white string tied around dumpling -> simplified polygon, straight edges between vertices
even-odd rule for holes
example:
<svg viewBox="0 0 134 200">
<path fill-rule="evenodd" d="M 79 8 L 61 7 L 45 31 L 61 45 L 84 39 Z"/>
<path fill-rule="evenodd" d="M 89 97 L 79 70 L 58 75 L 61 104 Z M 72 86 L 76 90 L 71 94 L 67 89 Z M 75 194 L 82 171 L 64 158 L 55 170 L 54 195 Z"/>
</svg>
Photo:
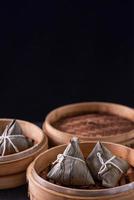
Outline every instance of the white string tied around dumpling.
<svg viewBox="0 0 134 200">
<path fill-rule="evenodd" d="M 0 144 L 3 144 L 3 148 L 1 156 L 3 157 L 5 154 L 7 142 L 5 141 L 9 140 L 8 141 L 11 145 L 17 154 L 19 151 L 19 150 L 12 141 L 11 139 L 17 137 L 15 138 L 21 137 L 25 138 L 24 137 L 23 135 L 11 135 L 9 134 L 8 136 L 8 131 L 6 132 L 5 130 L 2 135 L 0 137 Z"/>
<path fill-rule="evenodd" d="M 57 159 L 52 163 L 53 165 L 57 163 L 58 162 L 62 162 L 66 157 L 69 158 L 76 160 L 78 160 L 84 163 L 85 163 L 85 161 L 79 158 L 67 155 L 63 154 L 58 154 L 57 157 Z"/>
<path fill-rule="evenodd" d="M 113 161 L 116 157 L 117 156 L 112 156 L 110 159 L 105 162 L 104 161 L 100 153 L 98 151 L 97 156 L 98 157 L 100 162 L 102 165 L 99 170 L 98 175 L 100 175 L 107 169 L 107 165 L 110 164 L 117 168 L 121 173 L 125 173 L 123 171 L 119 166 L 112 162 L 112 159 Z"/>
</svg>

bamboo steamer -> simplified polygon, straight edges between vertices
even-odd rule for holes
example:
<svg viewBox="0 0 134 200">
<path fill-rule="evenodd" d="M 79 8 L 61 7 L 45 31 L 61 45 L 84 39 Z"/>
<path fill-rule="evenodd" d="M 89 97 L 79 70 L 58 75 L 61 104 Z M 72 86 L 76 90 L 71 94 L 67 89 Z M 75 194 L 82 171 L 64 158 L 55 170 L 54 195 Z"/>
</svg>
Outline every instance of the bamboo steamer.
<svg viewBox="0 0 134 200">
<path fill-rule="evenodd" d="M 39 155 L 31 164 L 28 168 L 27 173 L 27 178 L 29 186 L 29 191 L 30 199 L 33 200 L 75 200 L 73 199 L 80 200 L 132 200 L 134 197 L 134 182 L 125 185 L 112 188 L 105 189 L 91 190 L 73 189 L 57 185 L 49 182 L 45 180 L 39 176 L 40 172 L 48 167 L 50 163 L 52 163 L 56 158 L 58 154 L 63 153 L 63 152 L 66 147 L 66 145 L 59 145 L 61 146 L 54 147 Z M 111 150 L 114 155 L 119 156 L 126 160 L 133 166 L 134 166 L 134 150 L 128 147 L 119 144 L 103 142 L 104 145 L 110 150 Z M 80 145 L 82 151 L 84 155 L 86 158 L 93 148 L 95 146 L 96 142 L 81 142 Z"/>
<path fill-rule="evenodd" d="M 47 116 L 43 124 L 43 130 L 47 135 L 51 146 L 57 145 L 64 144 L 69 142 L 73 135 L 69 133 L 60 131 L 53 126 L 53 123 L 65 117 L 87 113 L 99 112 L 103 112 L 111 114 L 114 114 L 123 117 L 132 121 L 134 121 L 134 109 L 128 107 L 123 105 L 113 103 L 95 102 L 83 102 L 85 103 L 80 103 L 72 104 L 60 107 L 50 112 Z M 90 136 L 75 135 L 75 136 L 79 137 L 80 141 L 95 141 L 93 140 L 99 141 L 97 140 L 103 141 L 107 141 L 124 144 L 127 145 L 131 145 L 134 141 L 134 130 L 131 130 L 131 131 L 120 134 L 104 136 L 96 137 L 98 136 Z"/>
<path fill-rule="evenodd" d="M 31 147 L 23 151 L 14 154 L 8 155 L 1 157 L 0 164 L 0 189 L 13 188 L 22 185 L 26 183 L 26 170 L 29 164 L 34 160 L 37 155 L 44 151 L 48 148 L 48 141 L 46 136 L 40 128 L 32 123 L 25 121 L 21 120 L 17 120 L 17 121 L 21 127 L 24 135 L 34 140 L 34 145 Z M 2 132 L 7 124 L 10 122 L 11 122 L 12 119 L 0 119 L 0 132 Z"/>
</svg>

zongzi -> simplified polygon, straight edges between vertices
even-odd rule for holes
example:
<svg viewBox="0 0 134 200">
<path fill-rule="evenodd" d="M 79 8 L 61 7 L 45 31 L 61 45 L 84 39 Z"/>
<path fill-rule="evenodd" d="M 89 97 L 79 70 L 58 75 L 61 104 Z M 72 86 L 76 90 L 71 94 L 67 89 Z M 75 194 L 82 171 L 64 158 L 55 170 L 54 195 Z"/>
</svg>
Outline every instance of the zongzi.
<svg viewBox="0 0 134 200">
<path fill-rule="evenodd" d="M 92 151 L 87 158 L 87 164 L 89 168 L 94 179 L 94 180 L 99 181 L 101 181 L 103 186 L 108 187 L 113 187 L 117 186 L 118 183 L 123 174 L 127 172 L 129 165 L 126 161 L 112 154 L 113 153 L 104 146 L 104 145 L 99 142 L 95 145 L 95 146 Z"/>
<path fill-rule="evenodd" d="M 47 175 L 48 180 L 52 180 L 56 183 L 67 186 L 83 186 L 95 184 L 93 179 L 87 166 L 82 153 L 79 146 L 79 142 L 77 138 L 76 139 L 75 137 L 71 139 L 70 143 L 67 147 L 63 153 L 64 154 L 59 154 L 57 157 L 57 159 L 53 164 L 52 168 Z"/>
<path fill-rule="evenodd" d="M 6 126 L 3 132 L 0 136 L 0 156 L 4 157 L 3 156 L 15 153 L 17 153 L 26 149 L 32 146 L 33 145 L 31 140 L 27 138 L 23 135 L 23 132 L 19 124 L 16 120 L 14 120 Z"/>
</svg>

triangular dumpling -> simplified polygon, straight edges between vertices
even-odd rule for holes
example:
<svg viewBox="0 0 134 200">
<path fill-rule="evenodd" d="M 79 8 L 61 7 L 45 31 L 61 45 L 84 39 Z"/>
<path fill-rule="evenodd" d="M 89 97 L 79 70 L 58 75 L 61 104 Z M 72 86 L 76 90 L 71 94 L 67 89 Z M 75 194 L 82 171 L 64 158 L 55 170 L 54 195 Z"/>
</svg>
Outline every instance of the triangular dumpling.
<svg viewBox="0 0 134 200">
<path fill-rule="evenodd" d="M 16 153 L 17 153 L 26 149 L 32 146 L 32 141 L 31 141 L 23 135 L 22 130 L 19 124 L 16 120 L 14 120 L 10 122 L 5 128 L 3 132 L 0 137 L 0 155 L 2 156 L 11 154 Z"/>
<path fill-rule="evenodd" d="M 129 166 L 127 162 L 124 160 L 120 158 L 113 155 L 111 151 L 104 146 L 104 145 L 99 142 L 95 145 L 95 146 L 92 151 L 87 158 L 87 163 L 88 167 L 90 170 L 95 181 L 96 180 L 101 181 L 103 186 L 108 187 L 115 187 L 120 179 L 122 175 L 122 174 L 126 172 Z"/>
<path fill-rule="evenodd" d="M 75 185 L 76 186 L 85 186 L 93 184 L 95 184 L 93 179 L 87 166 L 85 160 L 84 162 L 84 157 L 80 149 L 78 140 L 77 138 L 73 138 L 70 143 L 62 154 L 58 155 L 58 158 L 55 165 L 52 168 L 47 175 L 48 179 L 53 180 L 53 181 L 62 185 L 71 186 Z"/>
</svg>

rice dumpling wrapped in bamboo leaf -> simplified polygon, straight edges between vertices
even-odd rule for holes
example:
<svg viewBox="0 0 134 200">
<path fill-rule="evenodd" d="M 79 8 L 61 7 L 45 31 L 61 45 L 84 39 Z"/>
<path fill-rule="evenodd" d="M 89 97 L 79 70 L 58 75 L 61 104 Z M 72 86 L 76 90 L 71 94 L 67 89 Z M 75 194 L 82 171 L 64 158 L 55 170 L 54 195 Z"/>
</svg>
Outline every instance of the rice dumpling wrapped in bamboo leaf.
<svg viewBox="0 0 134 200">
<path fill-rule="evenodd" d="M 15 153 L 17 153 L 26 149 L 32 146 L 33 144 L 33 142 L 29 139 L 24 136 L 21 128 L 19 124 L 16 120 L 14 120 L 6 126 L 3 132 L 0 137 L 0 156 L 4 157 L 3 156 Z"/>
<path fill-rule="evenodd" d="M 92 151 L 87 158 L 87 164 L 89 168 L 94 179 L 94 180 L 99 181 L 101 181 L 103 186 L 106 187 L 116 187 L 123 173 L 126 173 L 129 167 L 129 164 L 124 160 L 112 154 L 113 153 L 104 146 L 104 145 L 99 142 L 95 145 L 95 146 Z"/>
<path fill-rule="evenodd" d="M 79 146 L 79 142 L 77 138 L 75 138 L 75 137 L 71 139 L 70 143 L 67 147 L 63 153 L 64 154 L 60 154 L 57 156 L 57 160 L 54 163 L 53 167 L 52 168 L 47 175 L 47 176 L 49 180 L 53 180 L 55 183 L 67 186 L 86 186 L 94 184 L 94 181 L 87 166 L 82 153 Z"/>
</svg>

